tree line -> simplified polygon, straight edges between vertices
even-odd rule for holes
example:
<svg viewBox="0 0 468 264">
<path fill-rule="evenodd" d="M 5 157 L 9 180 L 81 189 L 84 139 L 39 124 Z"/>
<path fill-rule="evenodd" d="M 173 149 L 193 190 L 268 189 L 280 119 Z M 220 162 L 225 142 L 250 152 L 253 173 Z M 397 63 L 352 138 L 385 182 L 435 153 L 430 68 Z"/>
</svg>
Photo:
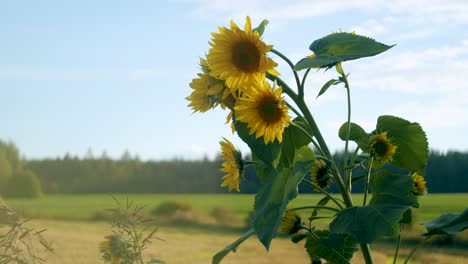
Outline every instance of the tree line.
<svg viewBox="0 0 468 264">
<path fill-rule="evenodd" d="M 99 159 L 89 155 L 82 158 L 72 156 L 68 154 L 54 159 L 26 160 L 21 159 L 17 147 L 11 142 L 0 141 L 0 195 L 8 197 L 21 196 L 32 197 L 40 195 L 41 191 L 51 194 L 79 194 L 102 193 L 223 193 L 228 191 L 219 186 L 223 173 L 219 171 L 223 161 L 219 156 L 213 160 L 206 159 L 198 160 L 143 161 L 125 152 L 120 159 L 111 159 L 104 153 Z M 468 152 L 458 152 L 452 151 L 444 153 L 431 150 L 425 175 L 430 193 L 468 192 Z M 242 193 L 256 193 L 260 185 L 252 167 L 247 167 L 240 187 Z M 300 192 L 313 192 L 312 188 L 302 183 L 299 187 Z M 362 186 L 358 184 L 352 189 L 356 192 L 362 191 Z M 342 159 L 343 153 L 336 153 L 335 156 L 338 160 Z"/>
</svg>

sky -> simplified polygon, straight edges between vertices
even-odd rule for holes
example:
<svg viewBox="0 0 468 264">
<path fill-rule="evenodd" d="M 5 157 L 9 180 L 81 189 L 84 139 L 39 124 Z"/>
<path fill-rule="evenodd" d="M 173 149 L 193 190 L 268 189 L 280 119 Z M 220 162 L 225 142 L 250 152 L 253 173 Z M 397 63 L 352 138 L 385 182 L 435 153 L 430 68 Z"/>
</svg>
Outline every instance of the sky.
<svg viewBox="0 0 468 264">
<path fill-rule="evenodd" d="M 246 15 L 250 16 L 254 25 L 265 19 L 270 20 L 262 39 L 296 62 L 311 53 L 308 48 L 313 41 L 340 29 L 371 37 L 382 43 L 397 45 L 381 55 L 343 63 L 343 69 L 349 73 L 352 102 L 352 120 L 371 132 L 379 115 L 390 114 L 420 123 L 427 134 L 431 149 L 468 151 L 468 14 L 468 1 L 418 1 L 414 0 L 376 1 L 301 0 L 293 1 L 238 0 L 108 1 L 83 0 L 79 1 L 46 0 L 40 1 L 0 1 L 0 139 L 14 142 L 28 159 L 53 158 L 69 153 L 82 157 L 90 148 L 96 157 L 104 151 L 111 157 L 119 158 L 125 150 L 146 160 L 213 158 L 219 151 L 219 141 L 225 136 L 244 152 L 248 152 L 247 146 L 224 124 L 227 112 L 217 108 L 202 114 L 192 112 L 185 98 L 191 91 L 189 84 L 200 70 L 198 62 L 209 50 L 208 41 L 219 26 L 228 26 L 231 19 L 243 28 Z M 346 119 L 346 90 L 336 85 L 316 100 L 317 93 L 326 81 L 337 76 L 336 71 L 311 71 L 305 91 L 306 100 L 331 150 L 343 149 L 344 143 L 337 137 L 337 129 Z M 271 54 L 284 80 L 293 85 L 291 71 L 283 61 Z"/>
</svg>

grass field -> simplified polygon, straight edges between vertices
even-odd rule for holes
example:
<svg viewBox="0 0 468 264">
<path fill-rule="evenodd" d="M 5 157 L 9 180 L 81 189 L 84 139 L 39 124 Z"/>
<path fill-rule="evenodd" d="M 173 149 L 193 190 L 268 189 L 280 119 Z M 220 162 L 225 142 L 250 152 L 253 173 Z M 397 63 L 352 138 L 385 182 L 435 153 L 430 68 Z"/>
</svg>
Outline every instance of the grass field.
<svg viewBox="0 0 468 264">
<path fill-rule="evenodd" d="M 10 206 L 24 212 L 28 216 L 33 218 L 32 225 L 47 229 L 46 237 L 55 243 L 56 253 L 47 255 L 47 263 L 56 264 L 94 264 L 101 263 L 97 245 L 110 231 L 110 225 L 104 221 L 89 221 L 96 218 L 96 213 L 115 206 L 111 195 L 54 195 L 35 200 L 6 200 Z M 168 264 L 193 264 L 210 263 L 211 256 L 239 237 L 242 232 L 241 228 L 230 228 L 211 223 L 210 225 L 175 225 L 161 224 L 157 235 L 166 241 L 156 241 L 148 251 L 148 257 L 156 257 L 166 260 Z M 253 205 L 254 195 L 198 195 L 194 194 L 174 195 L 114 195 L 118 199 L 124 202 L 127 197 L 139 205 L 145 205 L 148 212 L 165 201 L 179 201 L 191 204 L 195 215 L 209 216 L 214 207 L 228 208 L 243 223 Z M 256 238 L 251 238 L 239 248 L 238 252 L 227 257 L 223 263 L 288 263 L 310 263 L 302 245 L 295 245 L 285 238 L 274 240 L 270 252 L 266 252 Z M 467 206 L 468 194 L 431 194 L 420 199 L 421 207 L 418 214 L 417 222 L 430 220 L 444 213 L 459 213 Z M 468 250 L 459 247 L 445 248 L 430 247 L 420 250 L 413 263 L 468 263 Z M 393 252 L 393 241 L 374 245 L 375 263 L 391 263 Z M 322 197 L 317 195 L 302 195 L 291 203 L 291 207 L 296 207 L 314 204 Z M 405 256 L 414 245 L 414 241 L 405 241 L 402 246 L 401 256 Z M 415 239 L 423 229 L 418 227 L 408 235 Z M 463 246 L 468 240 L 468 232 L 462 234 Z M 363 263 L 357 254 L 351 263 Z M 359 196 L 352 197 L 357 205 L 362 201 Z"/>
<path fill-rule="evenodd" d="M 36 218 L 42 218 L 66 220 L 88 220 L 93 218 L 96 213 L 115 206 L 111 195 L 49 195 L 38 199 L 23 199 L 5 200 L 9 205 L 24 212 L 28 216 Z M 156 207 L 164 201 L 181 201 L 191 204 L 193 209 L 202 213 L 209 213 L 213 207 L 223 207 L 228 208 L 234 212 L 234 214 L 240 218 L 245 218 L 249 212 L 253 207 L 254 195 L 230 194 L 151 194 L 147 195 L 133 194 L 123 195 L 113 195 L 119 200 L 123 201 L 127 198 L 140 205 L 145 205 L 148 211 Z M 427 221 L 435 218 L 444 213 L 458 213 L 468 206 L 468 194 L 431 194 L 420 198 L 420 205 L 418 221 Z M 290 207 L 298 207 L 310 205 L 315 205 L 322 196 L 311 194 L 301 195 L 290 203 Z M 362 203 L 362 195 L 354 195 L 353 199 L 357 205 Z"/>
</svg>

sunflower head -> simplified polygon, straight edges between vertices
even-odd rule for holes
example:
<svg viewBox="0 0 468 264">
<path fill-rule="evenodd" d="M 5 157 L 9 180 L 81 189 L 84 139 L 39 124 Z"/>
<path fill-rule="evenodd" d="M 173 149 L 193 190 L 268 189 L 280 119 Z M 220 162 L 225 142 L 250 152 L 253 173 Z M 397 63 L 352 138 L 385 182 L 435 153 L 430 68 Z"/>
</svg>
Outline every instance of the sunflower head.
<svg viewBox="0 0 468 264">
<path fill-rule="evenodd" d="M 252 31 L 250 18 L 248 17 L 243 31 L 231 20 L 230 29 L 223 27 L 219 27 L 219 33 L 212 33 L 213 38 L 209 43 L 211 47 L 207 56 L 208 65 L 211 70 L 210 74 L 215 77 L 226 81 L 226 85 L 234 92 L 248 88 L 254 81 L 262 81 L 265 77 L 267 72 L 277 75 L 280 74 L 274 69 L 278 64 L 265 54 L 272 49 L 272 45 L 267 45 L 261 40 L 258 32 Z"/>
<path fill-rule="evenodd" d="M 373 136 L 370 140 L 369 148 L 369 152 L 376 162 L 377 167 L 378 166 L 382 165 L 391 160 L 397 149 L 397 146 L 393 145 L 391 141 L 387 138 L 387 131 L 383 132 Z"/>
<path fill-rule="evenodd" d="M 103 255 L 103 259 L 113 264 L 119 264 L 122 258 L 122 247 L 124 250 L 126 249 L 125 242 L 121 240 L 121 237 L 117 235 L 113 235 L 109 236 L 106 236 L 104 241 L 100 242 L 98 246 L 100 251 Z"/>
<path fill-rule="evenodd" d="M 416 173 L 414 173 L 412 174 L 412 178 L 413 184 L 412 193 L 417 196 L 422 196 L 426 194 L 427 192 L 426 182 L 424 179 L 424 177 Z"/>
<path fill-rule="evenodd" d="M 227 95 L 225 87 L 224 82 L 213 77 L 207 73 L 199 73 L 197 78 L 193 79 L 189 86 L 194 90 L 192 92 L 186 99 L 190 102 L 188 106 L 192 108 L 196 112 L 205 112 L 210 109 L 215 107 L 221 103 L 223 106 L 222 101 Z"/>
<path fill-rule="evenodd" d="M 301 223 L 301 217 L 292 211 L 287 211 L 283 217 L 279 228 L 281 233 L 292 235 L 296 233 L 300 230 L 302 226 Z"/>
<path fill-rule="evenodd" d="M 282 91 L 282 87 L 276 87 L 276 83 L 271 87 L 267 81 L 260 82 L 255 84 L 252 89 L 248 90 L 240 97 L 236 101 L 235 112 L 236 120 L 247 124 L 249 129 L 249 134 L 255 134 L 256 138 L 263 137 L 265 145 L 277 139 L 281 144 L 282 140 L 282 135 L 285 127 L 289 126 L 290 118 L 288 113 L 288 109 L 281 95 Z"/>
<path fill-rule="evenodd" d="M 222 157 L 225 161 L 222 164 L 221 172 L 227 173 L 222 177 L 221 187 L 228 187 L 229 191 L 234 190 L 240 191 L 239 186 L 240 180 L 243 170 L 243 165 L 241 152 L 237 150 L 231 142 L 225 138 L 220 142 L 222 153 Z"/>
<path fill-rule="evenodd" d="M 330 182 L 329 169 L 326 163 L 322 160 L 316 160 L 314 161 L 315 165 L 312 168 L 310 172 L 313 184 L 321 189 L 325 189 L 329 187 Z M 319 192 L 319 188 L 314 188 L 315 191 Z"/>
</svg>

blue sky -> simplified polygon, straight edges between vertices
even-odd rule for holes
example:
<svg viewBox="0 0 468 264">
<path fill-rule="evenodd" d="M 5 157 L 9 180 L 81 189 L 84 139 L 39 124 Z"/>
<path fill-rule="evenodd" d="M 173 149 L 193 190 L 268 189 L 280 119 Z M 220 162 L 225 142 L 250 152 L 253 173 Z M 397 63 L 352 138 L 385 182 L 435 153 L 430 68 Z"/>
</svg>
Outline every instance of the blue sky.
<svg viewBox="0 0 468 264">
<path fill-rule="evenodd" d="M 372 37 L 383 43 L 398 45 L 380 56 L 345 63 L 343 67 L 350 75 L 353 105 L 353 120 L 371 132 L 378 116 L 384 114 L 396 115 L 421 124 L 427 133 L 431 149 L 468 151 L 468 15 L 468 1 L 334 1 L 242 1 L 179 0 L 172 1 L 0 1 L 0 121 L 0 139 L 15 141 L 24 156 L 31 158 L 56 157 L 67 152 L 83 156 L 90 147 L 98 157 L 104 149 L 112 157 L 119 157 L 126 149 L 144 159 L 200 158 L 206 155 L 211 158 L 218 152 L 221 136 L 230 139 L 242 150 L 248 150 L 224 122 L 227 112 L 215 110 L 202 114 L 192 114 L 184 98 L 190 93 L 189 82 L 197 75 L 199 58 L 209 50 L 210 33 L 217 31 L 217 26 L 228 26 L 231 19 L 243 27 L 246 15 L 250 15 L 254 25 L 267 18 L 270 22 L 262 39 L 296 61 L 310 53 L 308 47 L 312 41 L 339 29 Z M 333 71 L 311 72 L 306 90 L 307 101 L 331 149 L 344 148 L 335 131 L 346 119 L 345 90 L 336 86 L 320 98 L 314 99 L 323 83 L 337 74 Z M 271 55 L 278 63 L 282 78 L 293 84 L 289 70 L 280 59 Z"/>
</svg>

